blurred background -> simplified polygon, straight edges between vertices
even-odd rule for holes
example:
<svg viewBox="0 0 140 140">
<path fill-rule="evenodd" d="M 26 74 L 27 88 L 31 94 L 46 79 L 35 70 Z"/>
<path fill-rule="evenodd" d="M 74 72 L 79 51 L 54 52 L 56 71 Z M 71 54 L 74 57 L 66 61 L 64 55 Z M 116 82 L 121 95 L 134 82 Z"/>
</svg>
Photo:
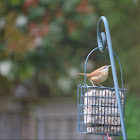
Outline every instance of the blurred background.
<svg viewBox="0 0 140 140">
<path fill-rule="evenodd" d="M 127 135 L 129 139 L 140 139 L 140 92 L 140 84 L 139 86 L 140 77 L 140 1 L 136 0 L 105 0 L 34 0 L 1 0 L 0 3 L 0 139 L 79 139 L 95 139 L 100 138 L 92 135 L 77 134 L 77 105 L 76 101 L 77 89 L 77 85 L 84 83 L 84 77 L 75 75 L 78 72 L 84 72 L 84 62 L 87 55 L 93 48 L 97 47 L 96 34 L 97 24 L 99 17 L 103 15 L 107 17 L 109 23 L 112 40 L 112 47 L 119 57 L 122 65 L 124 80 L 124 87 L 128 89 L 126 99 L 125 119 Z M 89 57 L 87 68 L 88 73 L 101 66 L 110 64 L 109 56 L 107 50 L 103 53 L 96 51 Z M 102 85 L 112 87 L 114 86 L 112 76 L 111 69 L 109 72 L 109 78 Z M 120 87 L 121 86 L 119 65 L 116 60 L 116 65 Z"/>
</svg>

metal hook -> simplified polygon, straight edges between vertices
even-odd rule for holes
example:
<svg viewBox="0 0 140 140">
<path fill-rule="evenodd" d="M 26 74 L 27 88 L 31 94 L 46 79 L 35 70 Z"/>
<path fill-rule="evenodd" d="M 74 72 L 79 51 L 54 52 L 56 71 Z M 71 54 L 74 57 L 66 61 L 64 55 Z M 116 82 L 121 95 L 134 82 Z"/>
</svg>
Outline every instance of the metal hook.
<svg viewBox="0 0 140 140">
<path fill-rule="evenodd" d="M 110 34 L 109 25 L 107 20 L 106 17 L 102 16 L 99 19 L 97 27 L 97 42 L 99 47 L 101 47 L 100 50 L 102 53 L 106 48 L 108 46 L 109 53 L 111 65 L 114 83 L 116 94 L 118 106 L 120 115 L 121 123 L 122 130 L 123 134 L 123 139 L 126 140 L 127 138 L 126 132 L 125 128 L 124 117 L 122 110 L 120 98 L 119 91 L 118 81 L 117 77 L 115 64 L 113 52 L 111 38 Z M 106 37 L 105 38 L 103 32 L 101 37 L 101 22 L 105 23 L 104 24 Z M 107 41 L 107 46 L 105 42 Z"/>
<path fill-rule="evenodd" d="M 100 50 L 102 52 L 106 49 L 107 45 L 107 41 L 110 42 L 110 41 L 106 40 L 110 38 L 109 28 L 107 19 L 103 16 L 101 17 L 100 18 L 97 25 L 97 42 L 99 47 L 101 47 Z M 105 33 L 103 32 L 101 32 L 101 25 L 102 21 L 103 21 L 105 28 Z"/>
</svg>

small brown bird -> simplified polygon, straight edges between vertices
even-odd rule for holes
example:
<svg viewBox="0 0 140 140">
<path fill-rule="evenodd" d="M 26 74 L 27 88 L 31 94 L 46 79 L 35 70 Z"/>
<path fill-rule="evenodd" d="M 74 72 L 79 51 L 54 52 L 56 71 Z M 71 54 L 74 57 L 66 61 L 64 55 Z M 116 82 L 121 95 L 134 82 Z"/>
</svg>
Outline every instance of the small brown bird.
<svg viewBox="0 0 140 140">
<path fill-rule="evenodd" d="M 94 83 L 98 85 L 103 86 L 98 83 L 104 82 L 108 77 L 108 75 L 109 67 L 112 65 L 108 65 L 108 66 L 103 66 L 100 68 L 99 68 L 91 73 L 90 74 L 86 74 L 86 76 L 93 85 L 94 86 L 95 86 Z M 79 75 L 85 75 L 85 73 L 76 73 Z"/>
</svg>

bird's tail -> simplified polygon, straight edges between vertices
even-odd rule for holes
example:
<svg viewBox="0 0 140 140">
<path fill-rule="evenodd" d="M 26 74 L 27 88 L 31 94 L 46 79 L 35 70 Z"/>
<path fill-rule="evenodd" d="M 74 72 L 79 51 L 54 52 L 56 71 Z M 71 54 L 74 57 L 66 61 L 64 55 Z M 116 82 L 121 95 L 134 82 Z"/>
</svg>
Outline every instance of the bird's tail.
<svg viewBox="0 0 140 140">
<path fill-rule="evenodd" d="M 78 75 L 85 75 L 85 73 L 75 73 Z M 86 75 L 87 77 L 87 74 Z"/>
</svg>

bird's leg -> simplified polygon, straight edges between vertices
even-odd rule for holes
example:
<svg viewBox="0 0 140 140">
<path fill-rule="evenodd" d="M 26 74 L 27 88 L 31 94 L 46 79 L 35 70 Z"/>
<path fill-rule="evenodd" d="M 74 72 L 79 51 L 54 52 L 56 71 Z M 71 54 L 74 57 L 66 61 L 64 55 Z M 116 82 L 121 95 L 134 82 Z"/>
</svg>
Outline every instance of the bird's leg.
<svg viewBox="0 0 140 140">
<path fill-rule="evenodd" d="M 96 84 L 100 86 L 101 87 L 105 87 L 101 85 L 102 84 Z"/>
<path fill-rule="evenodd" d="M 90 79 L 89 81 L 93 84 L 91 85 L 96 86 L 94 84 Z"/>
</svg>

